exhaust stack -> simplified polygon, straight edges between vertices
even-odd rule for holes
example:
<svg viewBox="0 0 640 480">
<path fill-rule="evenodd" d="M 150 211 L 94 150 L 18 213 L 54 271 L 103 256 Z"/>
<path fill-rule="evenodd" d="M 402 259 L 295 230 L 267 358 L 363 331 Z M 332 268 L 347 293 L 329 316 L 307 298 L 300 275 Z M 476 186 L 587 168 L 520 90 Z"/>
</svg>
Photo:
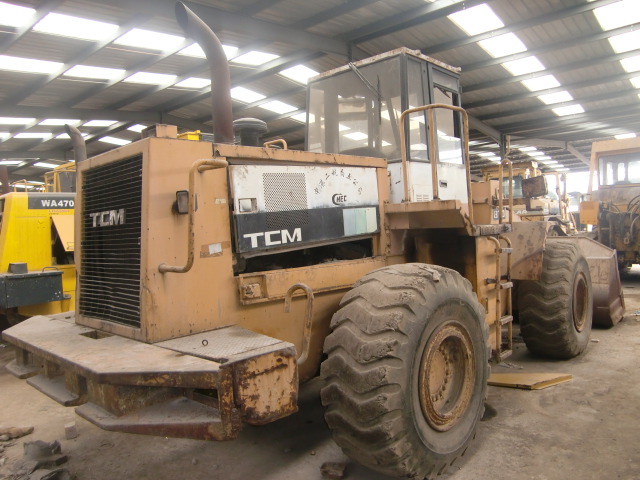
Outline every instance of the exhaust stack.
<svg viewBox="0 0 640 480">
<path fill-rule="evenodd" d="M 75 126 L 65 125 L 65 130 L 71 139 L 73 147 L 74 152 L 74 156 L 76 164 L 86 160 L 87 156 L 86 149 L 86 144 L 80 132 Z"/>
<path fill-rule="evenodd" d="M 188 37 L 196 41 L 204 51 L 209 65 L 212 87 L 212 114 L 214 140 L 219 143 L 234 143 L 232 120 L 232 105 L 230 93 L 230 77 L 227 59 L 219 39 L 211 29 L 191 10 L 181 2 L 177 2 L 175 8 L 176 18 L 178 23 Z"/>
</svg>

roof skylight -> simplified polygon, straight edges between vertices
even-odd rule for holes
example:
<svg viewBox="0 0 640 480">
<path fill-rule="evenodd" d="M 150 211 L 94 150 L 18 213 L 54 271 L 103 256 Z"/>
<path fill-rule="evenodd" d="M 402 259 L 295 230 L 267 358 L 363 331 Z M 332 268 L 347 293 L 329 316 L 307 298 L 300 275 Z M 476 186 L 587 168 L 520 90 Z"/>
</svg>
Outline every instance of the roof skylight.
<svg viewBox="0 0 640 480">
<path fill-rule="evenodd" d="M 54 168 L 58 166 L 58 164 L 51 163 L 45 162 L 36 162 L 38 163 L 34 163 L 33 166 L 41 168 Z"/>
<path fill-rule="evenodd" d="M 277 100 L 273 100 L 260 105 L 259 107 L 279 114 L 283 114 L 292 112 L 298 110 L 298 108 L 289 104 Z"/>
<path fill-rule="evenodd" d="M 49 132 L 23 132 L 21 133 L 15 134 L 13 138 L 22 139 L 47 139 L 51 137 L 53 135 Z"/>
<path fill-rule="evenodd" d="M 65 72 L 63 75 L 67 76 L 94 79 L 109 80 L 121 77 L 125 73 L 125 69 L 117 69 L 111 68 L 80 65 L 76 65 Z"/>
<path fill-rule="evenodd" d="M 118 31 L 119 25 L 108 23 L 71 16 L 55 13 L 50 13 L 33 27 L 34 31 L 88 40 L 104 40 L 114 35 Z"/>
<path fill-rule="evenodd" d="M 640 22 L 640 3 L 636 0 L 623 0 L 594 9 L 593 12 L 604 31 L 609 30 Z"/>
<path fill-rule="evenodd" d="M 83 126 L 88 127 L 108 127 L 118 122 L 114 120 L 92 120 L 83 124 Z"/>
<path fill-rule="evenodd" d="M 20 27 L 27 24 L 31 19 L 36 11 L 31 8 L 15 5 L 3 2 L 0 2 L 0 25 L 4 25 L 14 27 Z"/>
<path fill-rule="evenodd" d="M 503 23 L 500 19 L 487 4 L 481 4 L 474 7 L 464 9 L 448 16 L 448 18 L 469 35 L 474 35 L 504 27 Z"/>
<path fill-rule="evenodd" d="M 0 165 L 18 165 L 22 163 L 22 160 L 1 160 L 0 163 Z M 4 138 L 1 136 L 4 134 L 0 134 L 0 138 Z"/>
<path fill-rule="evenodd" d="M 195 89 L 200 89 L 209 86 L 212 82 L 208 79 L 195 77 L 191 77 L 175 84 L 174 87 L 188 88 Z"/>
<path fill-rule="evenodd" d="M 205 54 L 203 49 L 201 48 L 199 44 L 195 43 L 179 51 L 178 54 L 183 55 L 201 58 L 205 58 Z M 236 54 L 238 50 L 238 47 L 231 46 L 222 44 L 222 47 L 227 58 L 228 59 L 233 58 Z"/>
<path fill-rule="evenodd" d="M 578 104 L 563 107 L 553 108 L 552 110 L 556 115 L 560 116 L 564 116 L 577 114 L 584 113 L 584 110 L 582 106 Z"/>
<path fill-rule="evenodd" d="M 78 124 L 82 120 L 76 119 L 46 119 L 38 123 L 38 125 L 45 126 L 63 126 L 68 124 L 70 125 L 74 125 Z"/>
<path fill-rule="evenodd" d="M 512 75 L 517 76 L 540 71 L 545 70 L 544 65 L 534 56 L 530 56 L 522 59 L 515 60 L 503 63 L 503 67 L 507 69 Z"/>
<path fill-rule="evenodd" d="M 136 124 L 127 128 L 127 130 L 132 131 L 139 133 L 146 128 L 147 128 L 147 126 L 140 124 Z"/>
<path fill-rule="evenodd" d="M 608 39 L 613 49 L 617 53 L 622 53 L 640 48 L 640 30 L 636 30 L 630 32 L 610 37 Z"/>
<path fill-rule="evenodd" d="M 279 57 L 278 55 L 257 51 L 251 51 L 239 56 L 232 59 L 232 62 L 246 65 L 257 66 L 261 65 L 275 59 Z"/>
<path fill-rule="evenodd" d="M 54 138 L 57 139 L 70 139 L 70 136 L 66 133 L 61 133 Z M 81 135 L 82 137 L 86 137 L 89 135 L 86 133 L 82 133 Z"/>
<path fill-rule="evenodd" d="M 134 28 L 114 41 L 115 44 L 161 51 L 177 48 L 185 40 L 183 37 L 147 30 Z"/>
<path fill-rule="evenodd" d="M 510 32 L 511 33 L 504 34 L 477 42 L 479 46 L 489 53 L 492 57 L 497 58 L 526 51 L 528 49 L 521 40 L 515 34 Z"/>
<path fill-rule="evenodd" d="M 559 87 L 561 85 L 556 78 L 552 75 L 547 75 L 539 77 L 520 81 L 524 86 L 531 91 L 536 91 Z"/>
<path fill-rule="evenodd" d="M 176 80 L 177 76 L 175 75 L 156 73 L 146 72 L 137 72 L 124 80 L 124 82 L 157 85 L 161 85 L 173 83 Z"/>
<path fill-rule="evenodd" d="M 62 68 L 63 63 L 43 60 L 0 55 L 0 70 L 44 74 L 50 74 L 55 72 Z"/>
<path fill-rule="evenodd" d="M 634 72 L 640 70 L 640 55 L 632 57 L 631 57 L 620 60 L 620 62 L 625 71 L 630 72 Z"/>
<path fill-rule="evenodd" d="M 301 84 L 307 84 L 309 78 L 318 75 L 318 72 L 304 65 L 296 65 L 296 66 L 285 69 L 279 72 L 280 74 L 288 78 Z"/>
<path fill-rule="evenodd" d="M 305 123 L 306 121 L 306 112 L 301 112 L 303 113 L 296 114 L 291 116 L 290 118 L 291 118 L 302 123 Z M 313 120 L 311 120 L 310 123 L 313 123 Z M 313 114 L 310 115 L 313 117 Z"/>
<path fill-rule="evenodd" d="M 526 146 L 518 148 L 521 152 L 527 152 L 536 151 L 537 149 L 536 147 L 530 146 Z"/>
<path fill-rule="evenodd" d="M 640 88 L 640 76 L 636 77 L 634 77 L 630 79 L 631 82 L 635 88 Z"/>
<path fill-rule="evenodd" d="M 363 140 L 368 138 L 368 135 L 362 132 L 351 132 L 353 133 L 344 134 L 344 137 L 348 138 L 352 140 L 357 141 Z"/>
<path fill-rule="evenodd" d="M 548 105 L 551 104 L 570 101 L 574 99 L 568 91 L 562 91 L 555 93 L 547 94 L 538 96 L 539 99 L 544 103 Z"/>
<path fill-rule="evenodd" d="M 107 136 L 100 138 L 99 141 L 106 143 L 122 146 L 129 144 L 131 141 L 115 137 Z"/>
<path fill-rule="evenodd" d="M 267 98 L 261 94 L 243 87 L 233 87 L 230 92 L 233 99 L 240 101 L 244 103 L 252 103 Z"/>
<path fill-rule="evenodd" d="M 26 125 L 32 123 L 37 119 L 33 118 L 28 118 L 8 117 L 0 117 L 0 124 L 5 125 Z"/>
<path fill-rule="evenodd" d="M 622 139 L 635 138 L 637 134 L 633 133 L 626 133 L 622 134 L 614 135 L 614 138 L 617 139 Z"/>
</svg>

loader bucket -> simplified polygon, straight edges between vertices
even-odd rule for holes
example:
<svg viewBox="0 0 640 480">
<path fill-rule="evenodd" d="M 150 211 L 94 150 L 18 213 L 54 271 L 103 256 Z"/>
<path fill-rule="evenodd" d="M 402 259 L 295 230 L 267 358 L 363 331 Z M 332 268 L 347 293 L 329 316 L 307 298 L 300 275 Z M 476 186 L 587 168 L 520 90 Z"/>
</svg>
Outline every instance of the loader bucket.
<svg viewBox="0 0 640 480">
<path fill-rule="evenodd" d="M 608 328 L 617 324 L 623 318 L 625 306 L 615 250 L 609 248 L 587 237 L 577 236 L 554 238 L 554 242 L 558 240 L 573 242 L 577 244 L 587 261 L 589 268 L 592 283 L 593 299 L 593 325 Z"/>
</svg>

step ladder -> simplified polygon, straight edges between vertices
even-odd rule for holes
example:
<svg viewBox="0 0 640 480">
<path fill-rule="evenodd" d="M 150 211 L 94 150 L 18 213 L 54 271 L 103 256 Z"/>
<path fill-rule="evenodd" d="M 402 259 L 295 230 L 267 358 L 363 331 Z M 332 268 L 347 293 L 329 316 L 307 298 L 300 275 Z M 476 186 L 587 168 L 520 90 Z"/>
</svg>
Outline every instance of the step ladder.
<svg viewBox="0 0 640 480">
<path fill-rule="evenodd" d="M 506 236 L 500 235 L 497 237 L 486 237 L 495 244 L 496 266 L 496 273 L 495 278 L 486 278 L 487 285 L 494 285 L 495 291 L 495 317 L 492 327 L 495 338 L 495 347 L 492 351 L 492 356 L 498 364 L 509 357 L 513 352 L 513 328 L 512 295 L 513 283 L 511 279 L 511 271 L 512 255 L 513 251 L 510 240 Z M 503 255 L 506 255 L 506 275 L 501 275 L 502 265 L 501 259 Z M 506 304 L 505 313 L 503 316 L 502 301 L 501 295 L 502 291 L 506 291 L 505 300 Z M 502 240 L 506 245 L 505 247 L 501 242 Z M 506 330 L 503 335 L 503 329 Z"/>
</svg>

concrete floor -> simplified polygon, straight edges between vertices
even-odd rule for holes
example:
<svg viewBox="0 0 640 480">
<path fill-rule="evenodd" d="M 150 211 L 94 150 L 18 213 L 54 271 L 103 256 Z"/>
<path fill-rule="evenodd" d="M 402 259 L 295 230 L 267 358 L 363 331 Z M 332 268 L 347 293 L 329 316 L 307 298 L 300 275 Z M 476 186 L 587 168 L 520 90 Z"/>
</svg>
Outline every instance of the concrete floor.
<svg viewBox="0 0 640 480">
<path fill-rule="evenodd" d="M 497 416 L 480 424 L 476 440 L 463 458 L 440 478 L 444 480 L 495 480 L 508 479 L 563 480 L 640 479 L 640 429 L 640 270 L 636 267 L 624 278 L 627 314 L 624 320 L 612 330 L 594 330 L 587 353 L 570 361 L 542 361 L 529 356 L 523 343 L 517 343 L 515 353 L 506 366 L 494 366 L 494 372 L 561 372 L 573 375 L 572 381 L 539 391 L 489 387 L 488 403 L 497 410 Z M 6 464 L 0 468 L 0 479 L 8 477 L 20 467 L 23 442 L 33 440 L 61 440 L 63 452 L 71 456 L 66 468 L 82 480 L 123 479 L 263 479 L 292 480 L 321 478 L 320 467 L 325 462 L 346 462 L 346 478 L 353 480 L 383 480 L 388 478 L 350 462 L 332 441 L 324 421 L 318 396 L 319 382 L 315 381 L 302 388 L 300 413 L 265 427 L 245 427 L 237 441 L 222 443 L 169 439 L 106 432 L 75 416 L 72 409 L 65 409 L 1 369 L 0 374 L 0 426 L 35 426 L 35 433 L 5 445 Z M 79 437 L 73 440 L 64 440 L 64 424 L 76 421 Z M 0 348 L 0 365 L 12 358 L 11 347 Z"/>
</svg>

